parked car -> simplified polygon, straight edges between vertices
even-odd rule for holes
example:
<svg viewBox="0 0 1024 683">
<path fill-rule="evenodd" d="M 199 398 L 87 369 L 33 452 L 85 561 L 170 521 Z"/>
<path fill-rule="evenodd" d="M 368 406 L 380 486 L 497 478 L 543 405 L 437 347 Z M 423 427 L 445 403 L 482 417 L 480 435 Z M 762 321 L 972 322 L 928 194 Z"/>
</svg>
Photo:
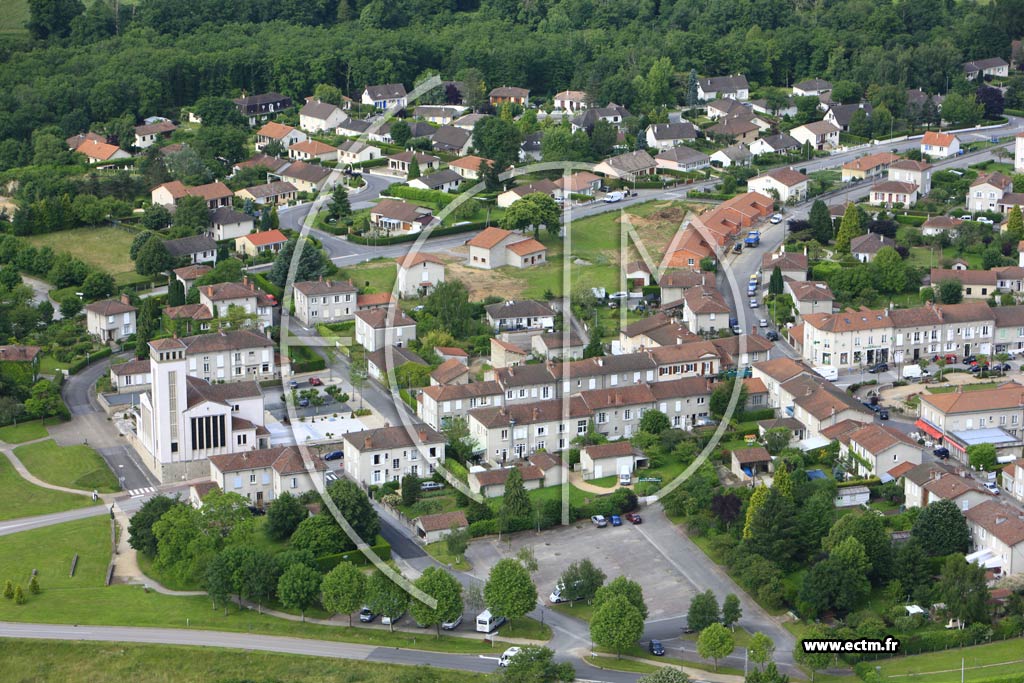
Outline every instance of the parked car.
<svg viewBox="0 0 1024 683">
<path fill-rule="evenodd" d="M 774 224 L 778 224 L 782 222 L 783 218 L 781 214 L 776 213 L 771 216 L 769 223 Z"/>
<path fill-rule="evenodd" d="M 742 252 L 743 248 L 743 244 L 739 242 L 735 243 L 732 249 L 733 253 L 737 253 L 738 254 Z"/>
<path fill-rule="evenodd" d="M 967 365 L 977 363 L 977 358 L 973 355 L 968 355 L 963 357 L 963 364 Z"/>
<path fill-rule="evenodd" d="M 405 615 L 404 610 L 402 613 L 394 617 L 392 617 L 384 614 L 381 618 L 381 623 L 384 625 L 392 625 L 398 623 Z"/>
<path fill-rule="evenodd" d="M 997 364 L 992 368 L 1004 372 L 1008 372 L 1012 371 L 1012 367 L 1009 363 Z"/>
<path fill-rule="evenodd" d="M 367 623 L 373 622 L 376 616 L 368 607 L 363 607 L 359 613 L 359 618 L 360 622 Z"/>
<path fill-rule="evenodd" d="M 876 404 L 873 404 L 869 402 L 864 402 L 863 405 L 874 412 L 878 413 L 881 409 L 881 407 Z"/>
<path fill-rule="evenodd" d="M 773 330 L 769 330 L 765 335 L 766 339 L 770 341 L 778 341 L 780 338 L 779 333 Z"/>
<path fill-rule="evenodd" d="M 327 461 L 338 460 L 343 458 L 343 451 L 338 450 L 327 453 L 324 457 L 324 460 Z"/>
<path fill-rule="evenodd" d="M 890 416 L 886 408 L 881 408 L 877 413 L 880 420 L 888 420 Z"/>
<path fill-rule="evenodd" d="M 757 299 L 755 298 L 750 298 L 749 303 L 749 307 L 752 309 L 757 308 L 759 307 L 759 303 Z"/>
<path fill-rule="evenodd" d="M 311 386 L 322 386 L 323 384 L 322 380 L 317 377 L 311 377 L 308 381 Z"/>
<path fill-rule="evenodd" d="M 509 666 L 511 659 L 515 656 L 521 651 L 521 647 L 511 647 L 505 650 L 505 651 L 501 656 L 498 663 L 500 667 L 505 667 Z"/>
<path fill-rule="evenodd" d="M 649 652 L 656 656 L 665 656 L 665 650 L 662 644 L 659 640 L 651 640 L 649 643 Z"/>
<path fill-rule="evenodd" d="M 767 319 L 763 318 L 759 320 L 759 327 L 762 328 L 767 328 L 769 323 Z"/>
<path fill-rule="evenodd" d="M 631 513 L 625 513 L 624 516 L 625 519 L 633 524 L 642 524 L 642 519 L 639 514 L 630 512 Z"/>
<path fill-rule="evenodd" d="M 611 515 L 610 520 L 613 527 L 622 526 L 622 520 L 619 515 Z"/>
<path fill-rule="evenodd" d="M 1000 495 L 1000 491 L 999 487 L 995 484 L 990 482 L 983 483 L 984 488 L 994 495 Z"/>
<path fill-rule="evenodd" d="M 434 491 L 443 489 L 444 485 L 441 483 L 433 481 L 422 481 L 421 484 L 421 491 Z"/>
<path fill-rule="evenodd" d="M 607 519 L 602 515 L 595 515 L 591 517 L 592 523 L 598 528 L 603 528 L 607 526 Z"/>
<path fill-rule="evenodd" d="M 621 201 L 623 198 L 623 194 L 620 192 L 611 192 L 604 197 L 604 202 L 609 203 L 615 203 Z"/>
<path fill-rule="evenodd" d="M 289 387 L 292 389 L 296 389 L 299 385 L 299 383 L 295 380 L 290 380 L 289 383 Z"/>
<path fill-rule="evenodd" d="M 867 372 L 874 374 L 874 373 L 885 372 L 889 371 L 889 367 L 887 363 L 881 362 L 883 363 L 878 363 L 869 368 Z"/>
<path fill-rule="evenodd" d="M 731 330 L 734 334 L 738 335 L 742 334 L 742 328 L 737 324 L 731 326 Z"/>
<path fill-rule="evenodd" d="M 933 449 L 933 454 L 941 459 L 948 459 L 950 454 L 949 448 L 945 447 L 940 447 Z"/>
<path fill-rule="evenodd" d="M 977 222 L 988 225 L 993 225 L 994 221 L 992 219 L 983 216 L 976 219 Z"/>
<path fill-rule="evenodd" d="M 299 399 L 298 404 L 301 407 L 307 407 L 311 404 L 308 398 L 303 397 Z"/>
<path fill-rule="evenodd" d="M 461 614 L 452 621 L 443 622 L 441 625 L 442 630 L 453 630 L 457 628 L 463 623 L 463 617 Z"/>
</svg>

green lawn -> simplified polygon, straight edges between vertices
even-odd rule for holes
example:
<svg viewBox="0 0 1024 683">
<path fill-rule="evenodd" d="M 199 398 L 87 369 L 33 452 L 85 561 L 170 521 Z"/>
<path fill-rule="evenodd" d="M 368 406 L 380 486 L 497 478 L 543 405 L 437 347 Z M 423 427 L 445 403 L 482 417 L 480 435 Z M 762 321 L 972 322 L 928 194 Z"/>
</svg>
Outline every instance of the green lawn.
<svg viewBox="0 0 1024 683">
<path fill-rule="evenodd" d="M 659 667 L 646 663 L 628 659 L 617 659 L 614 655 L 604 656 L 591 655 L 584 657 L 586 661 L 593 666 L 601 668 L 643 674 L 656 672 Z"/>
<path fill-rule="evenodd" d="M 940 387 L 929 387 L 928 391 L 934 394 L 951 393 L 959 389 L 966 392 L 990 389 L 998 387 L 1001 384 L 997 382 L 983 382 L 981 383 L 944 386 Z"/>
<path fill-rule="evenodd" d="M 88 496 L 66 493 L 42 488 L 28 482 L 19 475 L 6 457 L 0 457 L 0 490 L 3 494 L 0 498 L 0 520 L 5 520 L 46 514 L 90 506 L 95 504 Z"/>
<path fill-rule="evenodd" d="M 970 269 L 982 269 L 982 258 L 980 254 L 968 253 L 958 253 L 956 247 L 950 246 L 942 250 L 923 247 L 911 247 L 907 261 L 908 265 L 926 268 L 941 268 L 943 259 L 955 260 L 960 257 L 968 263 Z M 919 302 L 919 298 L 914 300 Z"/>
<path fill-rule="evenodd" d="M 652 654 L 644 647 L 639 645 L 635 645 L 627 650 L 623 654 L 630 656 L 659 662 L 708 671 L 715 671 L 714 665 L 713 661 L 703 662 L 697 662 L 669 657 L 663 656 L 656 656 Z M 720 664 L 716 673 L 742 675 L 742 670 L 730 667 Z M 599 649 L 599 651 L 608 651 Z"/>
<path fill-rule="evenodd" d="M 554 605 L 550 608 L 566 615 L 571 616 L 586 622 L 589 622 L 593 615 L 593 605 L 583 601 L 578 601 L 570 605 L 570 603 L 560 603 Z"/>
<path fill-rule="evenodd" d="M 961 679 L 960 665 L 963 658 L 965 667 L 964 680 L 969 681 L 991 680 L 1002 675 L 1019 674 L 1024 668 L 1024 643 L 1018 638 L 984 645 L 882 660 L 878 662 L 883 678 L 894 680 L 898 676 L 913 680 L 926 680 L 930 683 L 958 683 Z"/>
<path fill-rule="evenodd" d="M 0 650 L 4 651 L 5 678 L 12 681 L 88 681 L 92 683 L 119 683 L 136 679 L 150 683 L 205 683 L 237 679 L 258 672 L 259 680 L 293 683 L 393 683 L 410 680 L 430 680 L 445 683 L 486 681 L 487 675 L 431 668 L 410 679 L 409 667 L 388 664 L 301 655 L 242 651 L 231 649 L 121 643 L 101 643 L 0 639 Z"/>
<path fill-rule="evenodd" d="M 510 620 L 498 629 L 497 633 L 503 636 L 508 637 L 522 638 L 545 641 L 550 639 L 552 635 L 550 627 L 535 620 L 529 617 L 522 617 L 522 618 Z"/>
<path fill-rule="evenodd" d="M 562 497 L 562 486 L 551 486 L 528 491 L 529 498 L 536 503 L 548 500 L 556 500 L 561 501 Z M 573 486 L 569 485 L 569 502 L 576 507 L 583 505 L 596 496 L 596 494 L 591 494 L 583 491 Z M 503 497 L 498 497 L 488 498 L 486 502 L 496 511 L 500 509 Z"/>
<path fill-rule="evenodd" d="M 136 234 L 112 227 L 86 227 L 32 236 L 25 238 L 36 247 L 50 246 L 56 252 L 66 252 L 113 275 L 118 285 L 131 284 L 148 280 L 135 272 L 134 265 L 129 256 L 129 248 Z"/>
<path fill-rule="evenodd" d="M 85 445 L 59 446 L 52 439 L 15 448 L 14 452 L 30 472 L 44 481 L 56 485 L 89 491 L 94 490 L 104 493 L 112 493 L 120 490 L 117 478 L 97 452 Z"/>
<path fill-rule="evenodd" d="M 26 33 L 25 23 L 29 20 L 29 12 L 27 0 L 5 0 L 0 6 L 0 34 L 19 34 Z"/>
<path fill-rule="evenodd" d="M 8 579 L 26 585 L 32 568 L 38 569 L 41 594 L 29 597 L 26 605 L 19 606 L 8 600 L 0 600 L 0 621 L 20 621 L 187 628 L 256 633 L 362 643 L 379 646 L 412 647 L 425 650 L 464 653 L 490 652 L 492 648 L 481 640 L 443 636 L 439 639 L 430 634 L 390 633 L 386 630 L 301 623 L 258 614 L 254 611 L 231 609 L 226 617 L 221 609 L 212 609 L 208 597 L 177 597 L 146 591 L 140 586 L 118 585 L 104 587 L 104 577 L 110 557 L 109 518 L 101 516 L 0 537 L 0 580 Z M 76 577 L 68 577 L 71 559 L 75 553 L 79 554 Z M 531 630 L 525 626 L 519 629 L 526 635 Z"/>
<path fill-rule="evenodd" d="M 46 437 L 48 433 L 42 421 L 38 420 L 27 422 L 17 425 L 11 425 L 0 428 L 0 440 L 9 444 L 16 444 L 39 439 Z"/>
<path fill-rule="evenodd" d="M 454 556 L 449 554 L 444 540 L 425 545 L 424 548 L 433 558 L 439 562 L 456 570 L 467 572 L 472 570 L 472 565 L 463 557 L 458 559 Z"/>
<path fill-rule="evenodd" d="M 397 265 L 393 259 L 378 259 L 357 266 L 347 267 L 342 270 L 343 276 L 352 279 L 354 285 L 362 291 L 383 292 L 392 292 L 397 275 Z"/>
</svg>

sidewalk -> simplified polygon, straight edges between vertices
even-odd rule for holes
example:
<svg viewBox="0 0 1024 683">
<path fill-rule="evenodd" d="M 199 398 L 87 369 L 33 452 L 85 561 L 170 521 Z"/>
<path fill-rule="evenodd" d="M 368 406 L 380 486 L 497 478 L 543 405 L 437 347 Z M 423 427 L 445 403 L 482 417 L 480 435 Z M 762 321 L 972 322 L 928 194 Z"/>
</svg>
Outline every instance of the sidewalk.
<svg viewBox="0 0 1024 683">
<path fill-rule="evenodd" d="M 88 491 L 60 486 L 48 483 L 34 476 L 17 457 L 13 452 L 14 447 L 6 446 L 0 446 L 0 449 L 10 462 L 20 476 L 27 481 L 39 487 L 61 492 L 92 497 L 92 491 Z M 17 447 L 38 443 L 52 439 L 48 436 L 40 439 L 25 442 L 17 445 Z M 100 497 L 104 502 L 109 504 L 113 498 L 113 494 L 101 494 Z"/>
<path fill-rule="evenodd" d="M 601 487 L 592 484 L 583 480 L 582 472 L 574 471 L 569 471 L 569 484 L 583 491 L 602 495 L 612 493 L 619 487 L 617 485 L 609 488 Z"/>
</svg>

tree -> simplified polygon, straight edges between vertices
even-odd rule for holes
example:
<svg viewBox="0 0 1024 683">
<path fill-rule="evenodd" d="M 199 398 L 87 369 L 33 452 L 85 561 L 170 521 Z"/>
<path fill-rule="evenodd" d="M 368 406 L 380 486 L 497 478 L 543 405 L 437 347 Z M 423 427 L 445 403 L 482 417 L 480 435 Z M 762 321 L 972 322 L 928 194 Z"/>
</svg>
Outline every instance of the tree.
<svg viewBox="0 0 1024 683">
<path fill-rule="evenodd" d="M 469 336 L 474 326 L 474 306 L 469 301 L 469 293 L 464 283 L 457 279 L 453 279 L 438 283 L 433 292 L 428 296 L 424 306 L 424 312 L 436 319 L 441 328 L 458 340 Z"/>
<path fill-rule="evenodd" d="M 765 503 L 769 495 L 769 488 L 762 484 L 755 488 L 748 502 L 742 538 L 747 539 L 751 538 L 753 531 L 753 520 Z"/>
<path fill-rule="evenodd" d="M 604 356 L 605 354 L 604 347 L 601 338 L 601 327 L 596 322 L 591 331 L 590 338 L 583 352 L 583 358 L 590 358 Z"/>
<path fill-rule="evenodd" d="M 739 518 L 742 508 L 742 502 L 739 497 L 731 493 L 720 493 L 712 496 L 710 504 L 710 511 L 726 529 L 730 528 L 735 521 Z"/>
<path fill-rule="evenodd" d="M 872 138 L 872 124 L 868 117 L 867 113 L 864 109 L 858 108 L 851 116 L 849 124 L 849 131 L 851 135 L 863 138 Z"/>
<path fill-rule="evenodd" d="M 557 237 L 560 233 L 561 227 L 561 211 L 554 199 L 548 193 L 530 193 L 518 200 L 507 208 L 502 220 L 502 225 L 506 230 L 523 232 L 532 226 L 535 238 L 539 238 L 540 226 L 545 226 L 548 232 Z"/>
<path fill-rule="evenodd" d="M 302 521 L 308 517 L 309 513 L 305 506 L 294 496 L 286 490 L 276 499 L 272 501 L 267 510 L 267 522 L 266 526 L 268 534 L 275 540 L 284 540 L 290 537 Z"/>
<path fill-rule="evenodd" d="M 449 555 L 455 557 L 457 562 L 461 560 L 469 544 L 470 536 L 468 529 L 461 529 L 454 525 L 445 537 L 446 549 Z"/>
<path fill-rule="evenodd" d="M 740 601 L 737 595 L 730 593 L 726 597 L 722 605 L 722 622 L 726 627 L 733 628 L 735 624 L 739 621 L 742 616 L 742 610 Z"/>
<path fill-rule="evenodd" d="M 14 586 L 13 582 L 9 578 L 5 582 L 3 594 L 5 598 L 9 600 L 13 599 L 14 595 Z"/>
<path fill-rule="evenodd" d="M 796 644 L 793 655 L 796 662 L 811 670 L 811 682 L 813 683 L 816 671 L 824 669 L 832 662 L 833 657 L 831 653 L 805 649 L 805 645 L 808 641 L 815 642 L 833 639 L 833 635 L 827 628 L 819 624 L 811 624 L 806 629 L 803 636 Z"/>
<path fill-rule="evenodd" d="M 85 12 L 85 5 L 79 0 L 28 0 L 29 18 L 26 26 L 33 38 L 44 40 L 51 38 L 63 38 L 68 36 L 71 30 L 72 21 L 77 17 Z"/>
<path fill-rule="evenodd" d="M 915 601 L 927 602 L 932 586 L 932 577 L 927 556 L 919 540 L 913 537 L 898 547 L 895 554 L 894 569 L 894 577 L 901 585 L 906 595 Z"/>
<path fill-rule="evenodd" d="M 681 669 L 671 666 L 659 667 L 656 672 L 641 677 L 637 683 L 689 683 L 691 679 Z"/>
<path fill-rule="evenodd" d="M 902 292 L 907 288 L 908 280 L 907 268 L 900 254 L 893 247 L 885 246 L 878 251 L 872 263 L 872 270 L 876 287 L 881 293 L 894 294 Z"/>
<path fill-rule="evenodd" d="M 595 608 L 590 624 L 591 638 L 595 644 L 615 651 L 617 656 L 621 659 L 621 652 L 635 644 L 643 634 L 644 618 L 636 607 L 623 595 L 614 595 Z"/>
<path fill-rule="evenodd" d="M 695 69 L 691 69 L 687 79 L 686 100 L 687 107 L 692 107 L 696 106 L 699 100 L 698 77 Z"/>
<path fill-rule="evenodd" d="M 973 126 L 979 123 L 985 112 L 985 106 L 977 101 L 976 97 L 963 95 L 954 91 L 948 93 L 942 103 L 942 118 L 951 124 L 964 127 Z"/>
<path fill-rule="evenodd" d="M 41 591 L 37 575 L 33 573 L 30 577 L 28 585 L 29 592 L 34 595 L 38 595 Z"/>
<path fill-rule="evenodd" d="M 863 234 L 861 223 L 861 213 L 859 208 L 851 202 L 847 207 L 840 225 L 839 230 L 836 236 L 835 245 L 837 253 L 849 253 L 850 249 L 850 240 Z"/>
<path fill-rule="evenodd" d="M 640 612 L 642 618 L 646 619 L 648 615 L 648 609 L 644 600 L 642 588 L 639 584 L 623 576 L 619 576 L 596 591 L 593 602 L 595 608 L 609 600 L 614 596 L 622 596 Z"/>
<path fill-rule="evenodd" d="M 59 387 L 52 381 L 43 379 L 36 382 L 30 390 L 30 396 L 24 402 L 25 411 L 28 417 L 44 419 L 50 417 L 68 417 L 68 410 L 61 395 Z"/>
<path fill-rule="evenodd" d="M 83 310 L 83 303 L 79 297 L 73 293 L 67 293 L 59 300 L 60 312 L 63 318 L 70 319 L 78 315 Z"/>
<path fill-rule="evenodd" d="M 763 670 L 765 665 L 771 661 L 775 647 L 773 642 L 770 637 L 760 632 L 755 632 L 751 637 L 748 647 L 748 656 L 751 662 L 757 665 L 759 669 Z"/>
<path fill-rule="evenodd" d="M 948 278 L 939 282 L 937 295 L 939 303 L 944 304 L 956 304 L 961 302 L 963 298 L 963 287 L 961 281 L 955 278 Z"/>
<path fill-rule="evenodd" d="M 25 604 L 26 600 L 22 586 L 20 584 L 15 587 L 14 594 L 14 604 L 21 605 Z"/>
<path fill-rule="evenodd" d="M 969 623 L 989 623 L 988 608 L 989 591 L 987 587 L 984 566 L 966 561 L 962 555 L 955 555 L 946 560 L 937 588 L 938 594 L 953 617 L 959 619 L 962 627 Z"/>
<path fill-rule="evenodd" d="M 348 192 L 343 184 L 339 183 L 333 189 L 331 195 L 331 201 L 328 210 L 328 217 L 332 218 L 336 220 L 351 215 L 352 211 L 348 196 Z"/>
<path fill-rule="evenodd" d="M 167 305 L 170 307 L 179 306 L 186 303 L 186 295 L 183 283 L 175 277 L 168 283 L 168 290 Z"/>
<path fill-rule="evenodd" d="M 219 604 L 223 605 L 226 617 L 231 595 L 234 589 L 233 576 L 235 569 L 230 552 L 222 551 L 207 566 L 205 577 L 205 588 L 213 603 L 214 609 Z"/>
<path fill-rule="evenodd" d="M 603 585 L 606 579 L 604 572 L 597 568 L 590 559 L 585 558 L 571 563 L 560 577 L 559 584 L 564 588 L 564 595 L 568 596 L 571 605 L 576 599 L 591 600 L 597 592 Z"/>
<path fill-rule="evenodd" d="M 593 128 L 590 133 L 590 149 L 592 158 L 601 159 L 610 155 L 614 149 L 617 138 L 617 130 L 609 123 L 603 119 L 599 119 L 595 123 Z"/>
<path fill-rule="evenodd" d="M 814 239 L 823 245 L 827 245 L 832 238 L 833 230 L 832 218 L 827 205 L 821 199 L 816 199 L 812 205 L 809 217 L 809 221 Z"/>
<path fill-rule="evenodd" d="M 506 482 L 504 495 L 501 507 L 501 513 L 509 519 L 519 519 L 529 517 L 532 512 L 532 505 L 524 486 L 521 471 L 517 468 L 512 468 L 509 472 Z"/>
<path fill-rule="evenodd" d="M 994 445 L 987 443 L 982 443 L 969 446 L 966 450 L 970 465 L 977 470 L 991 472 L 996 470 L 999 466 L 997 459 L 997 453 Z"/>
<path fill-rule="evenodd" d="M 772 455 L 778 455 L 783 449 L 787 447 L 792 440 L 792 432 L 788 428 L 782 427 L 776 427 L 766 431 L 763 438 L 766 450 Z"/>
<path fill-rule="evenodd" d="M 1014 205 L 1011 209 L 1007 219 L 1006 232 L 1016 240 L 1024 239 L 1024 217 L 1019 205 Z"/>
<path fill-rule="evenodd" d="M 143 553 L 151 558 L 155 556 L 157 551 L 157 542 L 152 530 L 153 525 L 172 507 L 183 504 L 179 499 L 161 495 L 149 499 L 142 506 L 130 519 L 128 529 L 130 546 L 137 551 Z"/>
<path fill-rule="evenodd" d="M 206 96 L 198 99 L 192 108 L 192 112 L 200 118 L 204 126 L 231 126 L 240 127 L 245 125 L 245 121 L 238 108 L 230 98 L 217 96 Z"/>
<path fill-rule="evenodd" d="M 419 478 L 413 474 L 407 474 L 401 478 L 401 491 L 402 505 L 408 507 L 412 506 L 418 501 L 421 491 L 421 484 Z"/>
<path fill-rule="evenodd" d="M 701 632 L 697 641 L 697 652 L 702 658 L 714 660 L 715 671 L 717 671 L 718 660 L 727 656 L 731 653 L 735 645 L 734 637 L 728 628 L 719 623 L 713 623 Z"/>
<path fill-rule="evenodd" d="M 317 280 L 325 271 L 325 260 L 320 250 L 311 242 L 303 237 L 304 242 L 295 271 L 294 282 Z M 291 239 L 283 246 L 267 276 L 272 283 L 280 287 L 285 285 L 298 242 L 298 239 Z"/>
<path fill-rule="evenodd" d="M 360 569 L 350 562 L 341 562 L 324 576 L 321 585 L 322 596 L 321 600 L 325 610 L 332 615 L 345 613 L 349 614 L 349 626 L 352 626 L 352 613 L 359 609 L 364 603 L 366 598 L 366 576 Z"/>
<path fill-rule="evenodd" d="M 671 428 L 671 424 L 667 416 L 660 411 L 652 409 L 644 412 L 641 418 L 639 428 L 641 432 L 657 435 Z"/>
<path fill-rule="evenodd" d="M 521 136 L 517 127 L 511 122 L 496 116 L 489 116 L 478 121 L 474 126 L 472 138 L 474 153 L 478 155 L 493 161 L 498 170 L 503 170 L 518 160 L 520 150 Z"/>
<path fill-rule="evenodd" d="M 129 250 L 129 256 L 134 261 L 137 257 L 142 247 L 151 239 L 158 236 L 151 232 L 140 232 L 134 237 Z M 154 205 L 149 208 L 159 207 L 166 213 L 166 209 L 160 205 Z M 171 216 L 168 212 L 168 224 Z M 142 222 L 146 221 L 145 213 Z M 162 226 L 166 227 L 167 223 Z"/>
<path fill-rule="evenodd" d="M 419 178 L 421 173 L 419 163 L 414 153 L 409 165 L 407 175 L 407 180 L 411 181 L 412 180 Z"/>
<path fill-rule="evenodd" d="M 920 542 L 922 548 L 929 556 L 942 556 L 954 553 L 965 553 L 968 549 L 970 541 L 970 533 L 965 520 L 954 501 L 948 500 L 942 500 L 931 503 L 920 512 L 911 530 L 912 538 Z"/>
<path fill-rule="evenodd" d="M 833 88 L 830 94 L 833 101 L 845 104 L 853 104 L 859 102 L 863 95 L 863 90 L 861 86 L 858 82 L 851 80 L 838 80 L 833 83 Z"/>
<path fill-rule="evenodd" d="M 436 600 L 436 606 L 432 608 L 427 604 L 414 599 L 411 603 L 410 608 L 411 614 L 416 623 L 425 626 L 435 626 L 439 637 L 441 624 L 452 621 L 463 613 L 462 585 L 449 573 L 440 568 L 431 566 L 426 568 L 421 575 L 413 582 L 416 587 Z"/>
<path fill-rule="evenodd" d="M 554 658 L 555 652 L 546 647 L 530 646 L 525 646 L 515 655 L 503 669 L 500 679 L 506 683 L 553 683 L 557 681 L 569 682 L 575 679 L 575 671 L 569 662 L 555 663 Z"/>
<path fill-rule="evenodd" d="M 781 269 L 777 266 L 775 266 L 770 277 L 769 284 L 769 293 L 776 296 L 783 294 L 784 284 Z"/>
<path fill-rule="evenodd" d="M 784 564 L 797 553 L 799 529 L 796 524 L 794 505 L 793 501 L 784 496 L 776 488 L 771 488 L 762 505 L 754 509 L 753 513 L 748 515 L 745 532 L 750 531 L 745 544 L 751 552 L 770 558 Z"/>
<path fill-rule="evenodd" d="M 393 143 L 400 147 L 405 148 L 412 136 L 410 126 L 404 121 L 399 120 L 391 123 L 389 132 Z"/>
<path fill-rule="evenodd" d="M 709 402 L 709 407 L 712 414 L 718 418 L 725 418 L 728 408 L 732 400 L 735 384 L 735 379 L 729 379 L 724 381 L 716 383 Z M 741 384 L 733 415 L 737 420 L 742 419 L 743 407 L 746 401 L 747 388 Z"/>
<path fill-rule="evenodd" d="M 367 605 L 373 612 L 391 618 L 389 630 L 393 631 L 394 622 L 405 612 L 409 604 L 409 595 L 402 586 L 395 582 L 387 575 L 380 571 L 376 571 L 369 578 L 366 589 L 367 597 Z"/>
<path fill-rule="evenodd" d="M 320 573 L 304 564 L 299 563 L 289 566 L 280 576 L 277 586 L 277 594 L 282 604 L 289 609 L 299 609 L 304 623 L 305 611 L 317 601 L 320 590 L 321 578 Z"/>
<path fill-rule="evenodd" d="M 720 619 L 720 612 L 716 597 L 712 591 L 709 589 L 704 592 L 697 594 L 692 600 L 687 615 L 687 625 L 695 631 L 699 632 L 703 630 L 713 623 L 718 623 Z"/>
<path fill-rule="evenodd" d="M 881 518 L 876 515 L 846 515 L 836 522 L 822 542 L 823 549 L 830 552 L 843 540 L 850 537 L 856 538 L 864 548 L 871 566 L 870 577 L 874 585 L 884 585 L 892 575 L 892 544 L 890 535 Z"/>
<path fill-rule="evenodd" d="M 209 210 L 205 198 L 198 196 L 187 196 L 180 199 L 176 207 L 173 217 L 171 235 L 175 237 L 183 237 L 201 234 L 210 226 Z"/>
<path fill-rule="evenodd" d="M 301 550 L 308 550 L 316 557 L 333 554 L 352 549 L 353 545 L 343 530 L 328 510 L 324 510 L 319 514 L 309 517 L 300 522 L 291 536 L 292 547 Z"/>
<path fill-rule="evenodd" d="M 136 271 L 141 275 L 149 276 L 158 274 L 169 270 L 177 265 L 176 259 L 169 254 L 162 239 L 149 239 L 139 250 L 135 263 Z"/>
<path fill-rule="evenodd" d="M 280 574 L 278 565 L 273 554 L 263 549 L 248 549 L 237 570 L 239 587 L 241 594 L 248 599 L 257 602 L 258 612 L 262 614 L 262 604 L 271 599 L 278 584 L 278 579 Z"/>
<path fill-rule="evenodd" d="M 488 608 L 494 616 L 503 616 L 511 620 L 520 618 L 535 607 L 537 602 L 537 591 L 528 571 L 517 560 L 506 558 L 497 562 L 492 568 L 484 588 L 484 597 Z"/>
</svg>

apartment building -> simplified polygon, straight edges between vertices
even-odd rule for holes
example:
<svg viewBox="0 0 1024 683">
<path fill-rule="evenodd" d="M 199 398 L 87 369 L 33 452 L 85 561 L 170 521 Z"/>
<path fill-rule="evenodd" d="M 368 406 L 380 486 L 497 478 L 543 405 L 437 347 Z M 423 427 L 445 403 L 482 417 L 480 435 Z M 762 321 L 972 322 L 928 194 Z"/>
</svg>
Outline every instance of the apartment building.
<svg viewBox="0 0 1024 683">
<path fill-rule="evenodd" d="M 295 316 L 304 326 L 308 327 L 321 323 L 329 323 L 352 320 L 357 307 L 357 289 L 350 280 L 321 280 L 294 283 L 293 298 L 295 306 Z"/>
<path fill-rule="evenodd" d="M 257 327 L 262 331 L 274 325 L 274 308 L 277 302 L 268 295 L 255 287 L 255 283 L 249 280 L 248 276 L 243 276 L 243 283 L 228 282 L 202 286 L 199 289 L 199 302 L 203 305 L 216 317 L 226 317 L 232 305 L 238 307 L 247 313 L 257 315 Z"/>
<path fill-rule="evenodd" d="M 417 395 L 417 416 L 435 430 L 442 430 L 453 418 L 467 418 L 470 411 L 481 408 L 503 405 L 503 392 L 500 385 L 493 381 L 446 385 L 434 385 L 423 388 Z"/>
<path fill-rule="evenodd" d="M 974 551 L 968 559 L 1002 575 L 1010 575 L 1024 572 L 1024 517 L 1020 510 L 1004 502 L 989 500 L 971 507 L 964 513 L 973 542 Z"/>
<path fill-rule="evenodd" d="M 345 475 L 364 486 L 379 485 L 389 481 L 401 482 L 403 476 L 410 475 L 426 478 L 432 475 L 438 465 L 443 465 L 445 458 L 445 437 L 427 426 L 420 425 L 414 430 L 405 426 L 387 427 L 347 433 L 343 438 Z"/>
<path fill-rule="evenodd" d="M 188 376 L 200 378 L 210 382 L 225 382 L 273 379 L 280 376 L 280 370 L 275 360 L 274 343 L 270 338 L 251 330 L 244 329 L 232 331 L 204 334 L 181 338 L 184 345 Z"/>
</svg>

